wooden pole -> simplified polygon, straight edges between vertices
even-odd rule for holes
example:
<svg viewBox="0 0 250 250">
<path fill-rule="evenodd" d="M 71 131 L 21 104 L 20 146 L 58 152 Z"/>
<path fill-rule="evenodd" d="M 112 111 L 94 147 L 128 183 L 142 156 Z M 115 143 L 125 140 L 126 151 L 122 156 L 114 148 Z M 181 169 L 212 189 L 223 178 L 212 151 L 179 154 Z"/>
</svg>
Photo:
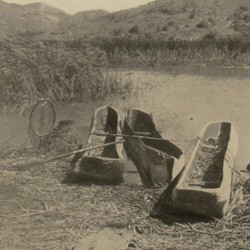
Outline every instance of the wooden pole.
<svg viewBox="0 0 250 250">
<path fill-rule="evenodd" d="M 171 142 L 169 141 L 176 142 L 193 142 L 197 140 L 197 139 L 184 140 L 166 139 L 159 137 L 161 138 L 147 136 L 139 135 L 133 135 L 119 134 L 103 133 L 91 133 L 91 135 L 102 136 L 112 136 L 121 137 L 125 138 L 123 137 L 137 138 L 146 139 L 162 141 L 167 141 Z M 145 135 L 150 135 L 150 133 L 145 132 Z M 139 134 L 141 134 L 140 131 Z"/>
<path fill-rule="evenodd" d="M 147 136 L 139 135 L 130 135 L 120 134 L 116 134 L 106 133 L 108 134 L 102 133 L 91 133 L 92 135 L 101 136 L 109 136 L 124 137 L 139 138 L 146 139 L 159 140 L 163 141 L 167 141 L 166 139 L 162 138 L 151 137 Z"/>
<path fill-rule="evenodd" d="M 71 152 L 56 156 L 52 158 L 43 160 L 36 160 L 19 164 L 12 166 L 13 167 L 18 169 L 19 170 L 26 170 L 34 166 L 42 165 L 49 162 L 63 158 L 70 156 L 77 153 L 83 153 L 92 150 L 96 149 L 113 145 L 122 143 L 124 142 L 123 140 L 121 141 L 108 143 L 100 145 L 87 148 L 76 150 Z"/>
<path fill-rule="evenodd" d="M 241 170 L 239 171 L 245 173 L 250 174 L 250 171 L 248 170 Z"/>
</svg>

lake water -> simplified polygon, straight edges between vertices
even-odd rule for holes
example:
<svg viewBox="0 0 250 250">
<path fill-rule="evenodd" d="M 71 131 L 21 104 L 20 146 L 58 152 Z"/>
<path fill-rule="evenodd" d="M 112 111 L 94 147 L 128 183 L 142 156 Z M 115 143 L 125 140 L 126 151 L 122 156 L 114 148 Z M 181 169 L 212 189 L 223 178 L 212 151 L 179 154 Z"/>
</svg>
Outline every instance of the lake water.
<svg viewBox="0 0 250 250">
<path fill-rule="evenodd" d="M 165 138 L 172 140 L 184 151 L 187 160 L 193 148 L 195 139 L 206 124 L 213 121 L 221 121 L 223 120 L 232 122 L 235 127 L 239 137 L 239 149 L 237 159 L 240 168 L 244 168 L 250 161 L 250 114 L 249 110 L 250 104 L 250 69 L 236 68 L 222 68 L 185 66 L 185 67 L 176 66 L 170 67 L 164 71 L 132 70 L 117 70 L 117 74 L 121 76 L 123 80 L 132 82 L 134 86 L 132 96 L 128 98 L 114 99 L 102 101 L 84 101 L 80 103 L 69 104 L 67 103 L 55 105 L 57 115 L 56 120 L 70 119 L 75 121 L 77 129 L 85 142 L 89 131 L 90 119 L 95 109 L 104 104 L 110 104 L 117 108 L 123 118 L 127 109 L 136 107 L 152 113 L 158 129 L 163 134 Z M 0 151 L 4 152 L 11 149 L 29 146 L 29 139 L 27 133 L 27 128 L 29 113 L 28 111 L 22 116 L 18 116 L 14 114 L 2 114 L 0 118 Z"/>
</svg>

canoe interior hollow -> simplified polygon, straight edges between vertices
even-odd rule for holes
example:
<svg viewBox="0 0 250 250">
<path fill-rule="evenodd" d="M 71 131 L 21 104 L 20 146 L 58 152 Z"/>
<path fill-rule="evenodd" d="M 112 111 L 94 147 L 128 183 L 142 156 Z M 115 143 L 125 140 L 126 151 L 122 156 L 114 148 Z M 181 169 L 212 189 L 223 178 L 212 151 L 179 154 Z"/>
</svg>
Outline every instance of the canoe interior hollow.
<svg viewBox="0 0 250 250">
<path fill-rule="evenodd" d="M 142 132 L 149 133 L 149 137 L 160 138 L 162 138 L 155 126 L 152 116 L 145 112 L 134 109 L 135 110 L 130 110 L 130 111 L 127 116 L 128 123 L 135 133 L 138 131 L 138 132 Z M 167 140 L 153 140 L 145 138 L 142 138 L 143 143 L 148 146 L 152 148 L 154 148 L 165 153 L 178 159 L 183 155 L 183 152 L 175 145 L 169 141 Z"/>
<path fill-rule="evenodd" d="M 230 138 L 231 124 L 227 122 L 222 122 L 220 123 L 214 123 L 209 125 L 206 130 L 200 141 L 199 147 L 196 153 L 192 162 L 192 166 L 187 174 L 187 176 L 184 181 L 184 185 L 195 188 L 195 187 L 204 188 L 219 188 L 223 180 L 223 170 L 224 160 Z"/>
<path fill-rule="evenodd" d="M 108 106 L 107 107 L 107 108 L 100 110 L 97 112 L 95 117 L 93 117 L 92 121 L 93 132 L 107 133 L 107 136 L 103 137 L 104 136 L 91 135 L 90 140 L 87 142 L 88 146 L 92 146 L 110 143 L 116 141 L 116 136 L 108 134 L 118 134 L 119 118 L 117 113 L 112 107 Z M 108 158 L 119 158 L 119 156 L 117 150 L 117 145 L 112 145 L 108 146 L 98 149 L 89 151 L 86 155 L 87 156 L 93 156 L 91 155 L 98 156 Z"/>
</svg>

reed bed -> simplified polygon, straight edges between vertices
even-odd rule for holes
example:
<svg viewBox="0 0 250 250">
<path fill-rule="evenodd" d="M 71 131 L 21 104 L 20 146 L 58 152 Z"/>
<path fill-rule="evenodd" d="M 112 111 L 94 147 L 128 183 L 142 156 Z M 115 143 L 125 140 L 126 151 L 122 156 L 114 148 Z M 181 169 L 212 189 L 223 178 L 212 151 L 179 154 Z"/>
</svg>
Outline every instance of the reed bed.
<svg viewBox="0 0 250 250">
<path fill-rule="evenodd" d="M 240 181 L 234 187 L 234 193 L 228 214 L 222 220 L 201 217 L 178 213 L 169 206 L 168 199 L 163 200 L 159 209 L 155 211 L 155 205 L 165 188 L 146 189 L 139 185 L 104 186 L 89 182 L 69 178 L 69 159 L 35 167 L 27 171 L 11 171 L 10 165 L 33 158 L 43 158 L 47 156 L 30 149 L 25 149 L 1 155 L 0 174 L 0 223 L 0 249 L 72 249 L 82 237 L 92 232 L 96 232 L 107 227 L 118 233 L 131 233 L 131 241 L 140 249 L 248 249 L 250 217 L 250 179 L 246 176 L 240 176 Z"/>
<path fill-rule="evenodd" d="M 0 106 L 16 106 L 24 108 L 41 99 L 47 99 L 58 102 L 81 101 L 85 99 L 103 99 L 126 92 L 131 86 L 127 84 L 123 85 L 120 79 L 113 73 L 108 70 L 108 62 L 105 53 L 99 49 L 84 43 L 78 44 L 77 48 L 70 46 L 63 42 L 43 42 L 35 40 L 22 40 L 4 41 L 0 43 L 0 61 L 1 65 L 0 72 Z"/>
<path fill-rule="evenodd" d="M 138 67 L 152 67 L 163 68 L 169 65 L 186 64 L 198 65 L 203 64 L 234 66 L 245 66 L 250 64 L 249 58 L 250 46 L 250 42 L 249 38 L 235 35 L 221 36 L 214 32 L 210 32 L 200 38 L 188 40 L 177 38 L 167 38 L 163 35 L 158 34 L 152 35 L 148 34 L 130 35 L 125 35 L 118 37 L 112 37 L 100 39 L 92 41 L 94 45 L 105 51 L 111 64 L 115 66 Z"/>
</svg>

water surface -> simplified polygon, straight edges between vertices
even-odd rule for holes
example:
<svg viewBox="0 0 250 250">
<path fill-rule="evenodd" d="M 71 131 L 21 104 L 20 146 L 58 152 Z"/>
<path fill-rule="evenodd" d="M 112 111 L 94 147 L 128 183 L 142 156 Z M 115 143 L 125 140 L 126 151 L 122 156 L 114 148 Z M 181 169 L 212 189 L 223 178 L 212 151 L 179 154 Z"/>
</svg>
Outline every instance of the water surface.
<svg viewBox="0 0 250 250">
<path fill-rule="evenodd" d="M 84 100 L 80 103 L 71 103 L 55 104 L 56 112 L 57 113 L 56 122 L 65 119 L 75 120 L 78 133 L 81 135 L 83 143 L 86 141 L 88 134 L 91 117 L 95 109 L 102 105 L 109 104 L 115 106 L 123 119 L 127 109 L 136 107 L 152 113 L 157 127 L 164 136 L 174 142 L 185 152 L 187 161 L 193 148 L 195 141 L 201 130 L 207 123 L 215 121 L 228 121 L 232 122 L 236 129 L 239 139 L 239 143 L 237 160 L 240 168 L 244 168 L 250 161 L 250 114 L 249 110 L 250 104 L 250 69 L 245 68 L 222 68 L 185 66 L 185 67 L 176 66 L 167 68 L 165 71 L 151 71 L 119 69 L 117 73 L 123 80 L 132 82 L 134 87 L 131 98 L 113 98 L 108 100 L 90 101 Z M 2 114 L 0 117 L 0 148 L 1 152 L 14 148 L 29 146 L 29 139 L 27 133 L 27 128 L 29 113 L 28 110 L 23 117 L 15 114 Z"/>
</svg>

